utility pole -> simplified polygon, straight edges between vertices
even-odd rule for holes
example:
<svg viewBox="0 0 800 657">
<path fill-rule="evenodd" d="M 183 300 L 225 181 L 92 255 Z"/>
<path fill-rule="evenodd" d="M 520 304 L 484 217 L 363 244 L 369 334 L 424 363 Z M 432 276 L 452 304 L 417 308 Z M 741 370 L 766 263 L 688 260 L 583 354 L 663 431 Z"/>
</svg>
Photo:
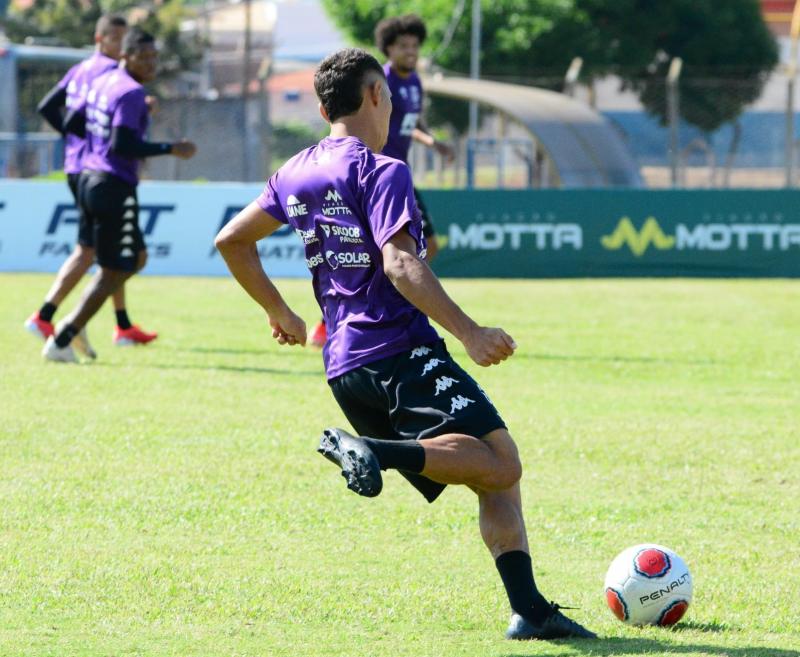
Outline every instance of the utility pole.
<svg viewBox="0 0 800 657">
<path fill-rule="evenodd" d="M 786 175 L 785 186 L 789 188 L 794 187 L 795 149 L 795 129 L 794 125 L 795 103 L 795 88 L 797 69 L 798 45 L 798 38 L 800 34 L 800 1 L 795 1 L 790 31 L 791 46 L 790 51 L 790 59 L 787 71 L 787 101 L 786 118 L 785 171 Z"/>
<path fill-rule="evenodd" d="M 680 57 L 676 57 L 671 60 L 666 82 L 667 103 L 670 141 L 669 142 L 669 152 L 671 172 L 671 183 L 673 188 L 678 187 L 679 179 L 680 141 L 679 142 L 680 100 L 679 84 L 683 61 Z"/>
<path fill-rule="evenodd" d="M 470 78 L 477 80 L 480 76 L 481 29 L 481 7 L 480 0 L 472 0 L 471 43 L 470 72 Z M 477 102 L 472 100 L 469 106 L 469 135 L 472 140 L 477 139 L 478 127 L 478 106 Z"/>
<path fill-rule="evenodd" d="M 249 96 L 251 46 L 251 0 L 243 0 L 244 18 L 243 64 L 242 77 L 242 90 L 241 94 L 242 112 L 242 124 L 241 128 L 242 142 L 242 170 L 243 180 L 247 183 L 250 179 L 250 149 L 248 123 L 248 113 L 247 109 Z"/>
</svg>

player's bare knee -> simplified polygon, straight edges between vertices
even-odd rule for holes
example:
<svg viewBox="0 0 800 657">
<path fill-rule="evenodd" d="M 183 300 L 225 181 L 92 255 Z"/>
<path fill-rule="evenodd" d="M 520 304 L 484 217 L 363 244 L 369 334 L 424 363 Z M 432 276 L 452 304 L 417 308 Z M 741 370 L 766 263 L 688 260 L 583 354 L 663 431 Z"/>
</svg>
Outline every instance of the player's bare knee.
<svg viewBox="0 0 800 657">
<path fill-rule="evenodd" d="M 138 253 L 136 267 L 136 272 L 141 271 L 145 267 L 148 258 L 146 250 L 143 250 Z"/>
<path fill-rule="evenodd" d="M 483 437 L 485 443 L 492 453 L 493 461 L 491 480 L 486 490 L 503 490 L 513 487 L 522 477 L 522 466 L 516 445 L 506 429 L 498 429 Z"/>
</svg>

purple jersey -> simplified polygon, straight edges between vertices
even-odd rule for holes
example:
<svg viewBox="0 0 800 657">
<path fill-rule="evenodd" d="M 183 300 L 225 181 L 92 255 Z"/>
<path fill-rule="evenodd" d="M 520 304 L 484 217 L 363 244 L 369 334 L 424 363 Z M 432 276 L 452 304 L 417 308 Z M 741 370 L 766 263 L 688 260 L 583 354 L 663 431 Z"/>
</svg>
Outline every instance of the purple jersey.
<svg viewBox="0 0 800 657">
<path fill-rule="evenodd" d="M 418 123 L 422 107 L 422 88 L 420 80 L 417 74 L 413 72 L 405 79 L 395 73 L 388 62 L 384 67 L 388 85 L 392 95 L 392 109 L 387 142 L 382 153 L 407 163 L 412 134 Z"/>
<path fill-rule="evenodd" d="M 425 245 L 408 167 L 397 160 L 372 152 L 356 137 L 328 138 L 294 156 L 269 179 L 257 202 L 262 209 L 279 221 L 290 224 L 304 243 L 307 266 L 312 274 L 314 294 L 323 312 L 328 336 L 322 355 L 329 380 L 362 365 L 435 341 L 438 337 L 425 315 L 403 297 L 384 274 L 381 247 L 401 229 L 406 228 L 416 241 L 418 253 L 423 254 Z"/>
<path fill-rule="evenodd" d="M 92 56 L 71 68 L 57 85 L 66 91 L 66 111 L 81 108 L 84 104 L 90 86 L 94 79 L 114 68 L 119 64 L 114 60 L 96 51 Z M 81 173 L 86 144 L 84 139 L 68 132 L 65 138 L 64 170 L 68 174 Z"/>
<path fill-rule="evenodd" d="M 84 169 L 108 173 L 118 177 L 132 185 L 138 184 L 138 174 L 140 159 L 120 156 L 111 151 L 111 135 L 114 127 L 125 127 L 134 131 L 137 137 L 143 139 L 149 123 L 148 109 L 145 100 L 146 94 L 141 84 L 135 80 L 122 68 L 117 68 L 96 79 L 90 87 L 86 100 L 86 109 L 87 152 L 84 161 Z"/>
</svg>

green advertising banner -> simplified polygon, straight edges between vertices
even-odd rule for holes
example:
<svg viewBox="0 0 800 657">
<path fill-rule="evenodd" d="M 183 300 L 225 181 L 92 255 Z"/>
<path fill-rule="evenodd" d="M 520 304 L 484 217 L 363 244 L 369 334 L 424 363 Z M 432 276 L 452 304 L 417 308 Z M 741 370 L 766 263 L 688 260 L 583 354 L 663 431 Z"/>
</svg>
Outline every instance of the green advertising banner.
<svg viewBox="0 0 800 657">
<path fill-rule="evenodd" d="M 433 266 L 441 276 L 464 277 L 584 277 L 653 276 L 724 277 L 800 277 L 800 191 L 782 190 L 607 190 L 514 190 L 424 191 L 422 195 L 434 221 L 442 249 Z"/>
</svg>

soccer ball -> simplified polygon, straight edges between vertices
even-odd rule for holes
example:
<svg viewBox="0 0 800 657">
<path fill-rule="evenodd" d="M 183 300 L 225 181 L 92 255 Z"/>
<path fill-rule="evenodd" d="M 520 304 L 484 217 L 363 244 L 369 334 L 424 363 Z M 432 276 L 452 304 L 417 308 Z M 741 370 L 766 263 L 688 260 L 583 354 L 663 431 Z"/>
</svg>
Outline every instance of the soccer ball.
<svg viewBox="0 0 800 657">
<path fill-rule="evenodd" d="M 641 544 L 627 548 L 614 559 L 607 572 L 604 585 L 607 604 L 617 618 L 627 624 L 670 626 L 678 622 L 684 615 L 692 599 L 692 579 L 685 562 L 671 549 L 655 544 Z"/>
</svg>

